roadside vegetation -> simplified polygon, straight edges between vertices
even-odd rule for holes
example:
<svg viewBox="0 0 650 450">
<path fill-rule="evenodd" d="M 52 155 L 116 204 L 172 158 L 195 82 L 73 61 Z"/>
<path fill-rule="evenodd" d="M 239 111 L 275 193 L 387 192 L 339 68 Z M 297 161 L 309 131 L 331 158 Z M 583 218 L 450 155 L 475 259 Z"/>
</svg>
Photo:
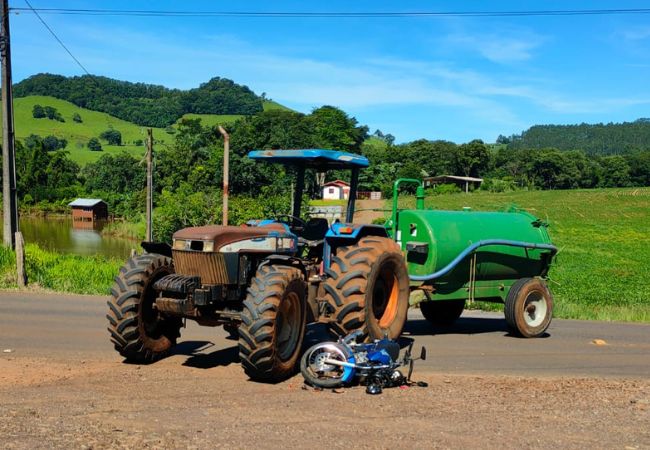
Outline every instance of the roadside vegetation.
<svg viewBox="0 0 650 450">
<path fill-rule="evenodd" d="M 33 244 L 27 244 L 25 251 L 26 271 L 30 288 L 40 288 L 62 292 L 85 294 L 107 295 L 110 287 L 123 262 L 123 261 L 97 255 L 92 257 L 67 254 L 61 254 L 44 250 Z M 4 247 L 0 247 L 0 288 L 16 288 L 15 252 Z"/>
</svg>

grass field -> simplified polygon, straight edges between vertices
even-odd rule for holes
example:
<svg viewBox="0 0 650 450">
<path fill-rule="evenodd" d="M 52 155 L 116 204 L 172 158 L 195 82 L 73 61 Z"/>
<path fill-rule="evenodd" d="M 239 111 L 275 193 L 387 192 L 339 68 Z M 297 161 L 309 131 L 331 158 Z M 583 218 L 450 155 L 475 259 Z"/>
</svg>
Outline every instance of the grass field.
<svg viewBox="0 0 650 450">
<path fill-rule="evenodd" d="M 69 102 L 51 97 L 43 96 L 30 96 L 14 99 L 14 119 L 17 139 L 22 140 L 31 134 L 36 134 L 41 136 L 54 135 L 60 138 L 65 138 L 68 142 L 66 150 L 70 152 L 70 158 L 83 166 L 88 162 L 95 161 L 103 154 L 108 153 L 114 154 L 126 151 L 138 156 L 144 154 L 144 147 L 133 145 L 136 140 L 145 139 L 146 128 L 114 117 L 108 114 L 80 108 Z M 103 152 L 91 152 L 86 146 L 89 139 L 93 137 L 97 137 L 111 126 L 122 134 L 123 146 L 111 146 L 102 141 Z M 36 104 L 55 107 L 66 121 L 60 122 L 46 118 L 36 119 L 32 117 L 32 108 Z M 172 143 L 173 137 L 160 128 L 153 128 L 156 141 Z M 76 123 L 71 118 L 76 112 L 80 115 L 84 122 Z"/>
<path fill-rule="evenodd" d="M 425 202 L 426 208 L 443 209 L 459 209 L 466 205 L 477 210 L 499 210 L 514 204 L 527 210 L 551 224 L 549 229 L 553 242 L 560 250 L 555 264 L 550 273 L 550 286 L 556 298 L 555 312 L 556 317 L 650 322 L 650 188 L 518 192 L 506 193 L 487 193 L 457 194 L 428 197 Z M 405 198 L 402 205 L 413 207 L 413 198 Z"/>
<path fill-rule="evenodd" d="M 115 154 L 126 151 L 137 157 L 144 155 L 144 147 L 135 145 L 136 140 L 145 140 L 146 128 L 117 118 L 105 113 L 84 109 L 64 100 L 46 96 L 30 96 L 14 99 L 14 120 L 16 131 L 16 139 L 23 140 L 32 133 L 43 137 L 53 135 L 59 138 L 65 138 L 68 142 L 66 149 L 70 154 L 70 158 L 83 166 L 87 163 L 95 161 L 105 153 Z M 123 146 L 108 145 L 102 140 L 103 151 L 99 152 L 90 151 L 86 146 L 91 137 L 97 137 L 111 127 L 122 134 Z M 187 114 L 183 118 L 201 118 L 203 126 L 228 125 L 245 116 L 238 115 Z M 55 107 L 66 121 L 60 122 L 45 118 L 37 119 L 33 118 L 32 111 L 35 104 Z M 158 143 L 169 144 L 175 139 L 162 128 L 153 128 L 154 138 Z M 266 100 L 263 104 L 264 110 L 291 110 L 273 101 Z M 71 119 L 75 113 L 79 114 L 84 122 L 78 124 Z"/>
</svg>

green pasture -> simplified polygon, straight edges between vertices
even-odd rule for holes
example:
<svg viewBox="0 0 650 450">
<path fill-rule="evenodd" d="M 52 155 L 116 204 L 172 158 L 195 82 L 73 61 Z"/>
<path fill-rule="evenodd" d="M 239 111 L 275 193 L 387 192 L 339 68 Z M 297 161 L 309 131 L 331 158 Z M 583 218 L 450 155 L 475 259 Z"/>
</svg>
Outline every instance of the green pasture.
<svg viewBox="0 0 650 450">
<path fill-rule="evenodd" d="M 426 208 L 441 209 L 459 209 L 465 206 L 478 210 L 503 210 L 513 203 L 550 223 L 549 231 L 554 243 L 560 250 L 550 274 L 550 286 L 555 296 L 555 316 L 565 318 L 634 321 L 650 322 L 650 197 L 650 188 L 630 188 L 625 189 L 572 190 L 556 191 L 523 191 L 500 193 L 477 192 L 468 194 L 456 194 L 427 197 L 425 203 Z M 413 207 L 414 197 L 405 197 L 399 204 L 405 207 Z"/>
<path fill-rule="evenodd" d="M 81 108 L 67 101 L 45 96 L 29 96 L 14 99 L 14 120 L 17 140 L 22 140 L 31 134 L 36 134 L 42 136 L 53 135 L 59 138 L 65 138 L 68 142 L 66 150 L 70 152 L 70 158 L 83 166 L 88 162 L 95 161 L 104 153 L 119 153 L 125 150 L 136 155 L 144 155 L 144 147 L 134 145 L 135 141 L 146 139 L 146 128 L 114 117 L 108 114 Z M 91 152 L 86 146 L 89 139 L 98 136 L 111 127 L 122 134 L 123 146 L 111 146 L 102 141 L 103 152 Z M 35 104 L 55 107 L 66 121 L 60 122 L 45 118 L 35 119 L 32 115 L 32 111 Z M 173 136 L 158 128 L 153 128 L 154 137 L 157 142 L 170 144 L 173 140 Z M 72 118 L 76 112 L 80 115 L 83 123 L 75 123 Z"/>
</svg>

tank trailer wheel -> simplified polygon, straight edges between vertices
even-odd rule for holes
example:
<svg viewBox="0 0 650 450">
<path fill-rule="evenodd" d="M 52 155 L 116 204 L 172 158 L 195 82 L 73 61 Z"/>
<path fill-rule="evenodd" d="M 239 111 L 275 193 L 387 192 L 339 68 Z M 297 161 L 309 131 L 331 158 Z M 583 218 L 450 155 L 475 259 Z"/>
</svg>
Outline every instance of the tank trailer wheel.
<svg viewBox="0 0 650 450">
<path fill-rule="evenodd" d="M 345 335 L 357 330 L 362 330 L 369 339 L 378 339 L 387 335 L 391 340 L 399 337 L 407 317 L 409 302 L 409 280 L 406 265 L 399 246 L 389 238 L 369 236 L 360 239 L 355 245 L 338 248 L 327 271 L 328 279 L 324 282 L 325 298 L 333 313 L 334 320 L 330 325 L 338 334 Z"/>
<path fill-rule="evenodd" d="M 130 258 L 120 271 L 111 290 L 112 297 L 107 303 L 110 310 L 106 316 L 109 322 L 108 330 L 116 350 L 130 362 L 148 363 L 164 356 L 171 347 L 176 344 L 176 340 L 180 335 L 181 319 L 163 316 L 153 307 L 156 295 L 153 285 L 156 280 L 175 272 L 171 259 L 157 254 L 144 254 Z"/>
<path fill-rule="evenodd" d="M 460 317 L 465 307 L 465 299 L 460 299 L 458 300 L 423 301 L 419 303 L 420 309 L 425 319 L 431 324 L 435 326 L 450 326 Z"/>
<path fill-rule="evenodd" d="M 239 354 L 245 373 L 253 380 L 270 382 L 283 380 L 294 374 L 299 358 L 306 326 L 306 286 L 302 272 L 298 269 L 286 266 L 266 264 L 260 266 L 248 289 L 241 317 L 242 322 L 239 328 Z"/>
<path fill-rule="evenodd" d="M 549 326 L 552 319 L 553 303 L 553 297 L 545 282 L 539 279 L 533 278 L 522 278 L 513 284 L 506 298 L 505 305 L 505 317 L 508 325 L 512 332 L 520 336 L 529 338 L 541 336 Z"/>
</svg>

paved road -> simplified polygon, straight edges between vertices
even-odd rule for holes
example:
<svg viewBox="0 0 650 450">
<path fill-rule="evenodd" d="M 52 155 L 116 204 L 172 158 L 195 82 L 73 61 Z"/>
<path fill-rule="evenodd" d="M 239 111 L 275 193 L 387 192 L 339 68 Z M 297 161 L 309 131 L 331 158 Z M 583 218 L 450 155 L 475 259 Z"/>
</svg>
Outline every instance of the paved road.
<svg viewBox="0 0 650 450">
<path fill-rule="evenodd" d="M 425 345 L 428 351 L 428 360 L 417 365 L 420 370 L 429 370 L 441 373 L 529 375 L 650 378 L 650 325 L 564 320 L 554 319 L 546 337 L 538 339 L 519 339 L 508 335 L 502 314 L 475 312 L 466 312 L 453 328 L 445 329 L 432 329 L 416 310 L 412 310 L 404 335 L 415 340 L 416 346 Z M 105 324 L 106 298 L 98 296 L 77 296 L 37 293 L 18 293 L 3 290 L 0 294 L 0 349 L 13 349 L 15 356 L 52 358 L 58 360 L 97 359 L 114 360 L 119 358 L 109 342 Z M 226 335 L 221 328 L 200 327 L 189 321 L 175 354 L 188 356 L 185 365 L 216 366 L 234 362 L 237 357 L 234 341 L 226 339 Z M 596 339 L 604 340 L 607 345 L 597 345 L 592 342 Z"/>
</svg>

